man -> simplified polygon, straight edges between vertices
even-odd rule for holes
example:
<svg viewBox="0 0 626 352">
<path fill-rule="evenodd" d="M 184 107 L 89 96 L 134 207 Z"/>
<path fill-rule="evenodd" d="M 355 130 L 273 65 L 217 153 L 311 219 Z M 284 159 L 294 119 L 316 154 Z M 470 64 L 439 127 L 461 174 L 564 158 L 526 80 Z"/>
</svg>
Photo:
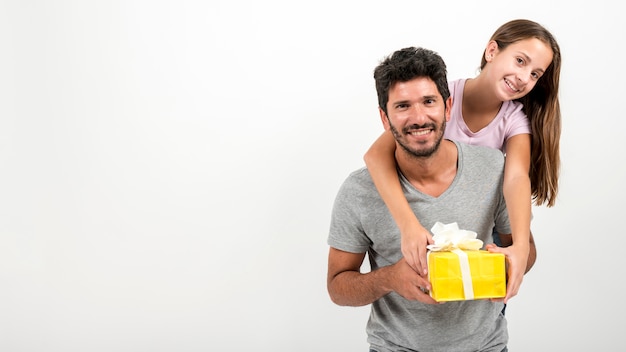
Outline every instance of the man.
<svg viewBox="0 0 626 352">
<path fill-rule="evenodd" d="M 330 248 L 328 262 L 328 291 L 332 301 L 339 305 L 360 306 L 371 304 L 371 314 L 366 328 L 371 351 L 381 352 L 394 351 L 506 351 L 508 336 L 506 320 L 502 312 L 504 302 L 495 300 L 478 300 L 438 303 L 429 296 L 430 283 L 411 268 L 403 258 L 400 247 L 400 233 L 375 187 L 367 170 L 363 168 L 352 173 L 340 188 L 334 204 L 328 241 Z M 460 228 L 477 232 L 478 238 L 491 247 L 493 227 L 507 243 L 510 239 L 510 226 L 502 190 L 504 158 L 501 152 L 495 149 L 458 143 L 443 138 L 446 123 L 449 119 L 452 100 L 449 94 L 445 63 L 435 52 L 421 48 L 407 48 L 394 52 L 374 70 L 381 119 L 385 128 L 392 131 L 397 143 L 396 160 L 406 198 L 424 226 L 430 229 L 436 222 L 447 223 L 457 222 Z M 371 272 L 359 273 L 366 253 L 369 257 Z M 534 249 L 530 250 L 529 267 L 534 263 Z"/>
</svg>

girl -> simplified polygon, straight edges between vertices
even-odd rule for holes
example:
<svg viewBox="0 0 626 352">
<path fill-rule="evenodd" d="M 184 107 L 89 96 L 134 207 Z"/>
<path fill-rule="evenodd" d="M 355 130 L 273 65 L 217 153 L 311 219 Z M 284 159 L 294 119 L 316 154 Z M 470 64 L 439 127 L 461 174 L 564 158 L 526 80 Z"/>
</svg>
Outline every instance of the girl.
<svg viewBox="0 0 626 352">
<path fill-rule="evenodd" d="M 520 19 L 507 22 L 497 29 L 488 42 L 481 61 L 479 74 L 474 79 L 462 79 L 450 82 L 450 91 L 453 101 L 451 116 L 445 131 L 446 138 L 472 144 L 484 145 L 502 150 L 506 157 L 503 190 L 510 218 L 512 234 L 512 244 L 506 248 L 488 247 L 490 251 L 505 253 L 509 265 L 508 274 L 507 293 L 503 303 L 517 294 L 527 267 L 529 251 L 531 210 L 531 204 L 553 206 L 557 194 L 560 163 L 559 148 L 561 117 L 558 95 L 561 61 L 560 48 L 552 34 L 541 25 L 533 21 Z M 379 137 L 365 154 L 364 159 L 379 192 L 389 209 L 400 230 L 402 253 L 409 264 L 419 273 L 427 274 L 426 245 L 432 242 L 431 234 L 420 223 L 406 201 L 398 179 L 394 157 L 396 141 L 389 131 Z M 494 235 L 494 241 L 499 245 L 499 239 Z"/>
</svg>

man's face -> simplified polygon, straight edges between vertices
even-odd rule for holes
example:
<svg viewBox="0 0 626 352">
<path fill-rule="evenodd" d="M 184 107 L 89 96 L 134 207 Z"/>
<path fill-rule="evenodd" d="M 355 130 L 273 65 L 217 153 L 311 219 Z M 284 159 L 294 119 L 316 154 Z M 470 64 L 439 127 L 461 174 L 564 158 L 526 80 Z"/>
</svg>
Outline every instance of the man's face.
<svg viewBox="0 0 626 352">
<path fill-rule="evenodd" d="M 405 82 L 399 82 L 393 85 L 389 92 L 389 100 L 387 104 L 388 116 L 380 109 L 381 118 L 386 129 L 390 129 L 399 145 L 408 153 L 416 157 L 428 157 L 436 151 L 443 137 L 446 121 L 449 121 L 451 98 L 444 101 L 433 81 L 425 77 L 421 77 Z"/>
</svg>

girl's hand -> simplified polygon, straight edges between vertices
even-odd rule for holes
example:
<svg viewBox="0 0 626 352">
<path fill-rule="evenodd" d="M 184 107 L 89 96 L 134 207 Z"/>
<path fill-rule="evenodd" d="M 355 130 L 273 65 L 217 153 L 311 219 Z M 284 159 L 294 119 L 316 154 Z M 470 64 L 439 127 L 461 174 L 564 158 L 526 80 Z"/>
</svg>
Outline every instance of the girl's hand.
<svg viewBox="0 0 626 352">
<path fill-rule="evenodd" d="M 409 266 L 421 276 L 427 276 L 428 271 L 427 258 L 427 245 L 433 243 L 432 234 L 416 221 L 410 225 L 401 230 L 401 250 L 404 257 Z"/>
<path fill-rule="evenodd" d="M 529 245 L 514 244 L 508 247 L 503 248 L 499 247 L 494 244 L 489 244 L 485 247 L 489 252 L 502 253 L 506 256 L 507 276 L 507 291 L 503 301 L 506 304 L 508 300 L 517 295 L 525 274 L 529 255 Z"/>
</svg>

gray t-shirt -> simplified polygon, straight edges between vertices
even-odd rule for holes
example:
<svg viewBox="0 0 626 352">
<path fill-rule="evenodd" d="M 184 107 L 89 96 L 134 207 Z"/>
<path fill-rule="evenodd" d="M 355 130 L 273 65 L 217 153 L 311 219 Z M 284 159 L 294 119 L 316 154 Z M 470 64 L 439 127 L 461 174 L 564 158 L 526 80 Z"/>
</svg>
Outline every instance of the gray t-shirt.
<svg viewBox="0 0 626 352">
<path fill-rule="evenodd" d="M 501 351 L 506 347 L 508 336 L 506 320 L 501 314 L 503 303 L 480 300 L 447 302 L 436 306 L 408 300 L 393 292 L 372 303 L 367 329 L 368 340 L 372 348 L 380 352 L 395 351 L 440 351 L 444 352 L 467 351 Z M 448 223 L 457 222 L 459 228 L 474 231 L 485 244 L 493 242 L 492 235 L 493 229 L 502 234 L 510 234 L 510 226 L 502 191 L 504 156 L 499 150 L 455 142 L 458 152 L 458 163 L 457 174 L 448 189 L 438 197 L 429 196 L 417 190 L 400 174 L 401 183 L 406 197 L 421 223 L 428 230 L 437 222 Z M 341 186 L 334 203 L 328 240 L 329 245 L 340 250 L 355 253 L 368 253 L 372 270 L 396 263 L 402 256 L 400 245 L 400 233 L 386 206 L 380 197 L 366 168 L 361 168 L 350 175 Z"/>
</svg>

